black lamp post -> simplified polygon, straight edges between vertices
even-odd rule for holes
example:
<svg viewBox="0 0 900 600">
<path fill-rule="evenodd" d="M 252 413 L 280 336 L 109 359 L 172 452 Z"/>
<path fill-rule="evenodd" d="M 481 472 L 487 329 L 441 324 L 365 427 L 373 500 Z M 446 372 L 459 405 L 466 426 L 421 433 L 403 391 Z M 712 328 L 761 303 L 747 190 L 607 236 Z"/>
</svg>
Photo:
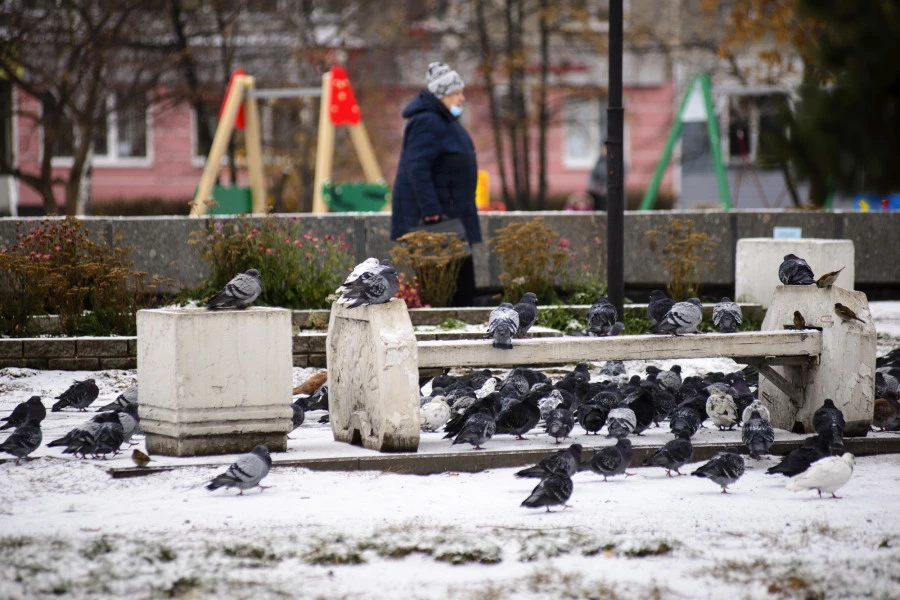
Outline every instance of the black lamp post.
<svg viewBox="0 0 900 600">
<path fill-rule="evenodd" d="M 608 298 L 615 307 L 620 318 L 624 321 L 624 176 L 623 145 L 624 129 L 624 111 L 622 100 L 623 0 L 609 0 L 609 50 L 608 65 L 609 73 L 607 131 L 606 139 L 607 155 L 607 270 Z"/>
</svg>

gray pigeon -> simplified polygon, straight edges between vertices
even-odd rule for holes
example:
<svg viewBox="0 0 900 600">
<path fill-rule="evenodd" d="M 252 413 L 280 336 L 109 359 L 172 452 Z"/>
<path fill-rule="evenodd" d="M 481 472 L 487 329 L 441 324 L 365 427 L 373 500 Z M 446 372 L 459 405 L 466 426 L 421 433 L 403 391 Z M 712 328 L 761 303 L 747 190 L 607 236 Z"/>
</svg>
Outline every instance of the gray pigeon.
<svg viewBox="0 0 900 600">
<path fill-rule="evenodd" d="M 370 257 L 361 263 L 355 266 L 351 272 L 344 281 L 341 286 L 338 287 L 335 293 L 339 296 L 341 296 L 350 289 L 347 286 L 351 284 L 361 277 L 365 273 L 379 266 L 383 262 L 374 257 Z"/>
<path fill-rule="evenodd" d="M 240 491 L 239 495 L 243 495 L 244 490 L 259 486 L 262 491 L 267 487 L 260 485 L 260 481 L 267 476 L 272 462 L 268 449 L 265 445 L 258 445 L 249 453 L 241 456 L 223 473 L 217 476 L 205 487 L 209 490 L 215 490 L 221 487 L 237 487 Z"/>
<path fill-rule="evenodd" d="M 750 456 L 758 461 L 763 454 L 767 454 L 775 439 L 775 433 L 773 428 L 770 423 L 761 417 L 759 411 L 753 411 L 747 421 L 743 423 L 742 434 L 742 439 L 749 451 Z"/>
<path fill-rule="evenodd" d="M 4 425 L 0 426 L 0 430 L 11 428 L 16 428 L 24 424 L 30 418 L 40 422 L 46 417 L 46 410 L 39 396 L 32 396 L 26 401 L 18 404 L 9 416 L 0 419 L 7 422 Z"/>
<path fill-rule="evenodd" d="M 519 471 L 514 475 L 518 478 L 543 478 L 551 474 L 564 474 L 569 477 L 573 475 L 578 471 L 578 467 L 581 460 L 582 445 L 576 443 L 566 449 L 558 451 L 544 458 L 535 465 Z"/>
<path fill-rule="evenodd" d="M 50 442 L 47 447 L 66 446 L 62 453 L 78 455 L 85 459 L 89 453 L 95 456 L 117 451 L 123 440 L 123 430 L 118 412 L 102 412 L 95 415 L 88 421 L 71 430 L 63 437 Z"/>
<path fill-rule="evenodd" d="M 502 303 L 490 313 L 486 337 L 493 337 L 492 347 L 499 349 L 512 349 L 512 339 L 516 334 L 519 328 L 519 316 L 512 304 L 508 302 Z"/>
<path fill-rule="evenodd" d="M 693 447 L 689 436 L 685 433 L 681 433 L 677 438 L 668 442 L 644 461 L 644 466 L 662 466 L 666 471 L 668 477 L 672 477 L 671 472 L 674 471 L 679 475 L 684 475 L 679 472 L 679 469 L 690 461 L 693 455 Z"/>
<path fill-rule="evenodd" d="M 618 315 L 615 306 L 605 297 L 600 297 L 589 309 L 587 315 L 587 320 L 588 324 L 587 331 L 589 335 L 598 336 L 609 336 L 617 322 Z"/>
<path fill-rule="evenodd" d="M 608 431 L 607 437 L 620 439 L 628 437 L 635 430 L 637 423 L 636 413 L 630 408 L 621 406 L 611 410 L 608 415 L 606 423 Z"/>
<path fill-rule="evenodd" d="M 656 334 L 667 334 L 678 335 L 690 333 L 697 333 L 697 327 L 700 323 L 702 318 L 701 304 L 699 298 L 691 298 L 686 301 L 675 303 L 662 320 L 650 329 L 650 332 Z"/>
<path fill-rule="evenodd" d="M 788 254 L 784 256 L 778 272 L 781 283 L 785 285 L 813 285 L 816 281 L 812 270 L 806 261 L 792 254 Z"/>
<path fill-rule="evenodd" d="M 526 336 L 528 332 L 536 320 L 537 314 L 537 295 L 531 292 L 527 292 L 522 297 L 518 303 L 514 305 L 514 309 L 518 315 L 519 319 L 518 329 L 515 337 L 521 338 Z"/>
<path fill-rule="evenodd" d="M 675 301 L 667 296 L 662 290 L 652 290 L 650 293 L 648 306 L 647 310 L 649 319 L 651 321 L 651 325 L 655 325 L 659 322 L 663 320 L 668 312 L 675 303 Z"/>
<path fill-rule="evenodd" d="M 545 425 L 548 435 L 554 438 L 558 445 L 561 439 L 568 437 L 574 427 L 575 421 L 574 417 L 571 411 L 567 408 L 560 406 L 550 411 L 546 419 Z"/>
<path fill-rule="evenodd" d="M 601 476 L 602 474 L 605 482 L 610 477 L 617 475 L 624 474 L 629 475 L 625 472 L 630 465 L 633 454 L 632 442 L 626 438 L 620 438 L 614 446 L 607 446 L 600 449 L 594 454 L 589 463 L 589 469 Z"/>
<path fill-rule="evenodd" d="M 130 404 L 138 405 L 138 386 L 133 384 L 116 397 L 114 401 L 99 408 L 97 412 L 103 412 L 113 410 L 119 410 L 123 409 Z"/>
<path fill-rule="evenodd" d="M 467 443 L 473 445 L 475 450 L 483 450 L 481 445 L 492 438 L 496 430 L 495 417 L 489 409 L 485 408 L 470 415 L 466 420 L 462 428 L 452 443 L 453 445 Z"/>
<path fill-rule="evenodd" d="M 571 478 L 562 474 L 551 474 L 541 480 L 531 493 L 528 498 L 522 502 L 521 506 L 531 508 L 546 507 L 547 512 L 550 512 L 550 506 L 560 505 L 567 506 L 566 503 L 571 496 L 573 488 L 573 483 Z"/>
<path fill-rule="evenodd" d="M 397 272 L 387 260 L 382 260 L 380 264 L 365 271 L 355 280 L 343 285 L 346 290 L 337 302 L 347 304 L 350 309 L 363 305 L 386 304 L 399 290 L 399 277 Z"/>
<path fill-rule="evenodd" d="M 8 453 L 16 457 L 16 465 L 20 464 L 21 459 L 31 453 L 40 446 L 42 439 L 42 433 L 39 420 L 29 417 L 22 425 L 15 429 L 11 435 L 2 443 L 0 443 L 0 452 Z"/>
<path fill-rule="evenodd" d="M 141 433 L 140 424 L 140 420 L 138 412 L 138 406 L 135 404 L 128 404 L 123 409 L 115 411 L 119 414 L 119 418 L 123 431 L 123 438 L 122 443 L 129 443 L 133 435 Z"/>
<path fill-rule="evenodd" d="M 92 377 L 82 381 L 77 381 L 59 396 L 55 398 L 59 400 L 51 408 L 52 412 L 57 412 L 67 407 L 73 407 L 83 412 L 99 395 L 99 389 Z"/>
<path fill-rule="evenodd" d="M 743 475 L 745 468 L 744 461 L 735 447 L 729 447 L 724 452 L 720 452 L 714 455 L 708 462 L 701 466 L 692 473 L 693 476 L 708 478 L 720 486 L 723 494 L 727 492 L 726 488 L 735 482 Z"/>
<path fill-rule="evenodd" d="M 303 405 L 298 398 L 298 400 L 293 402 L 291 406 L 293 412 L 292 417 L 292 427 L 291 431 L 295 430 L 301 426 L 305 420 L 305 410 Z"/>
<path fill-rule="evenodd" d="M 721 301 L 714 305 L 712 316 L 713 324 L 718 328 L 721 333 L 735 333 L 742 322 L 742 312 L 740 306 L 726 297 L 722 297 Z"/>
<path fill-rule="evenodd" d="M 210 310 L 231 309 L 246 309 L 261 295 L 262 289 L 259 272 L 255 269 L 250 269 L 245 272 L 237 275 L 229 281 L 221 292 L 209 299 L 206 307 Z"/>
</svg>

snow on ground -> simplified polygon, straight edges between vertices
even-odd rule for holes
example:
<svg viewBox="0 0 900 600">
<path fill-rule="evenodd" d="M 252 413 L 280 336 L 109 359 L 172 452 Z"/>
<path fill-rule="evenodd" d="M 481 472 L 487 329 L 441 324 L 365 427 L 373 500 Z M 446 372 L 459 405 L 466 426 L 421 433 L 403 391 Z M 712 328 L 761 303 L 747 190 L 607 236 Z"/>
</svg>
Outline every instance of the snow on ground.
<svg viewBox="0 0 900 600">
<path fill-rule="evenodd" d="M 842 500 L 819 499 L 814 492 L 793 493 L 784 489 L 785 479 L 763 473 L 775 460 L 747 461 L 747 473 L 724 496 L 711 481 L 692 477 L 667 478 L 660 468 L 633 468 L 633 476 L 604 482 L 592 473 L 578 473 L 569 509 L 548 513 L 519 507 L 537 481 L 514 479 L 514 469 L 418 476 L 371 472 L 319 472 L 277 465 L 263 483 L 273 488 L 237 496 L 234 490 L 207 491 L 204 487 L 234 456 L 187 459 L 155 457 L 160 464 L 178 464 L 178 469 L 138 478 L 112 479 L 105 468 L 131 466 L 126 456 L 106 461 L 63 459 L 57 450 L 44 447 L 20 467 L 10 460 L 0 465 L 0 598 L 83 597 L 98 598 L 478 598 L 895 598 L 900 587 L 900 522 L 892 513 L 900 501 L 900 454 L 858 458 L 852 480 L 838 492 Z M 66 372 L 0 369 L 0 415 L 35 393 L 47 402 L 75 380 L 93 375 L 101 389 L 98 407 L 136 380 L 134 371 Z M 275 462 L 298 457 L 359 455 L 370 451 L 334 442 L 314 411 L 292 436 L 287 453 L 274 455 Z M 900 302 L 872 304 L 881 355 L 900 340 Z M 66 411 L 48 414 L 44 429 L 45 444 L 90 416 Z M 554 447 L 545 435 L 536 434 L 521 443 L 502 435 L 487 445 L 496 450 Z M 679 361 L 687 373 L 737 369 L 731 360 Z M 440 434 L 423 434 L 420 452 L 450 452 Z M 739 439 L 737 435 L 701 430 L 695 440 Z M 644 443 L 662 443 L 672 436 L 651 428 Z M 309 377 L 315 369 L 293 369 L 295 385 Z M 574 440 L 596 445 L 608 440 L 580 435 Z M 629 373 L 642 371 L 647 362 L 628 362 Z M 663 368 L 677 361 L 656 361 Z"/>
</svg>

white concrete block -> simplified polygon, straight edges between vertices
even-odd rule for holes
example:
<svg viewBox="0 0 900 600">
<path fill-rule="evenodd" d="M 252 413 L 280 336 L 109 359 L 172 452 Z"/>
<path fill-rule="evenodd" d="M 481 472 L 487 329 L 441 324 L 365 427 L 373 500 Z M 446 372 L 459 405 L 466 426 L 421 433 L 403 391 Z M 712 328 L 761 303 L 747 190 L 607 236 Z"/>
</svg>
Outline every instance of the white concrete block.
<svg viewBox="0 0 900 600">
<path fill-rule="evenodd" d="M 387 303 L 350 309 L 344 304 L 332 304 L 326 345 L 329 389 L 329 412 L 335 440 L 356 444 L 379 451 L 416 451 L 419 443 L 419 397 L 416 338 L 404 301 L 394 299 Z"/>
<path fill-rule="evenodd" d="M 140 415 L 149 453 L 183 456 L 231 453 L 248 451 L 258 444 L 266 444 L 270 451 L 286 451 L 287 434 L 291 429 L 292 370 L 291 311 L 278 308 L 252 307 L 245 310 L 210 311 L 196 308 L 140 310 L 137 317 L 137 363 L 141 392 Z"/>
<path fill-rule="evenodd" d="M 774 427 L 792 430 L 798 422 L 805 432 L 813 432 L 812 415 L 830 397 L 842 411 L 846 421 L 846 435 L 866 435 L 873 417 L 876 346 L 876 333 L 865 294 L 834 286 L 820 289 L 815 286 L 786 286 L 778 285 L 762 326 L 763 331 L 778 330 L 792 324 L 794 311 L 799 310 L 809 325 L 822 328 L 822 349 L 818 364 L 811 366 L 777 366 L 771 367 L 794 385 L 802 389 L 803 398 L 796 402 L 765 377 L 760 377 L 759 397 L 770 410 Z M 834 312 L 834 303 L 840 303 L 854 311 L 864 323 L 854 320 L 844 322 Z"/>
<path fill-rule="evenodd" d="M 793 239 L 745 238 L 738 240 L 736 248 L 735 273 L 735 298 L 737 302 L 759 303 L 765 308 L 769 307 L 775 287 L 781 285 L 778 276 L 778 268 L 786 254 L 793 254 L 807 261 L 817 278 L 824 274 L 844 267 L 834 285 L 853 290 L 855 281 L 854 261 L 855 257 L 853 240 L 817 239 Z"/>
</svg>

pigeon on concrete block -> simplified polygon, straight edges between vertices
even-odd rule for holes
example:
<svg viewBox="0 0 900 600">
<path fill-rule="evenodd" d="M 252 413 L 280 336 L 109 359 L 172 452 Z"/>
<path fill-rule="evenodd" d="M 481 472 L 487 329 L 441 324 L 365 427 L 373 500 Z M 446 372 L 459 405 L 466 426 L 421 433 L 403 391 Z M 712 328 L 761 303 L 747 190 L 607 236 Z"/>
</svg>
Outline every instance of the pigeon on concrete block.
<svg viewBox="0 0 900 600">
<path fill-rule="evenodd" d="M 690 438 L 699 430 L 703 420 L 699 412 L 693 407 L 689 405 L 678 405 L 672 412 L 670 416 L 670 429 L 673 434 L 677 436 L 685 434 Z"/>
<path fill-rule="evenodd" d="M 346 290 L 337 301 L 346 305 L 350 309 L 363 305 L 372 305 L 388 303 L 399 290 L 399 277 L 397 272 L 387 260 L 382 260 L 379 264 L 363 272 L 358 278 L 351 282 L 343 285 Z"/>
<path fill-rule="evenodd" d="M 482 450 L 482 444 L 490 440 L 493 436 L 496 430 L 495 415 L 487 408 L 482 408 L 477 412 L 469 416 L 466 420 L 458 434 L 452 442 L 453 445 L 467 443 L 471 444 L 475 450 Z"/>
<path fill-rule="evenodd" d="M 781 283 L 785 285 L 813 285 L 816 281 L 811 268 L 805 260 L 800 258 L 793 254 L 788 254 L 784 256 L 778 272 Z"/>
<path fill-rule="evenodd" d="M 612 409 L 607 416 L 607 425 L 608 433 L 607 437 L 620 439 L 625 438 L 635 431 L 637 420 L 634 410 L 628 407 L 623 406 Z"/>
<path fill-rule="evenodd" d="M 759 460 L 763 454 L 767 454 L 775 439 L 775 433 L 771 424 L 766 420 L 761 417 L 759 411 L 752 411 L 749 419 L 744 422 L 742 429 L 742 440 L 748 449 L 751 458 Z"/>
<path fill-rule="evenodd" d="M 603 476 L 605 482 L 608 477 L 623 474 L 627 475 L 626 470 L 630 466 L 633 454 L 632 442 L 627 438 L 620 438 L 614 446 L 607 446 L 597 450 L 589 462 L 589 467 L 591 471 Z"/>
<path fill-rule="evenodd" d="M 502 303 L 490 313 L 487 331 L 487 337 L 493 337 L 492 347 L 499 349 L 512 349 L 512 339 L 516 334 L 519 328 L 519 316 L 512 304 L 507 302 Z"/>
<path fill-rule="evenodd" d="M 751 416 L 754 411 L 758 413 L 766 422 L 771 422 L 770 411 L 759 399 L 754 399 L 743 411 L 741 417 L 741 422 L 743 423 L 750 419 Z"/>
<path fill-rule="evenodd" d="M 740 306 L 726 297 L 722 297 L 721 301 L 714 305 L 712 316 L 713 324 L 718 328 L 721 333 L 735 333 L 742 322 L 742 312 Z"/>
<path fill-rule="evenodd" d="M 83 412 L 99 395 L 99 389 L 92 377 L 82 381 L 77 381 L 59 396 L 55 398 L 59 400 L 52 406 L 51 411 L 57 412 L 67 407 L 73 407 Z"/>
<path fill-rule="evenodd" d="M 13 432 L 4 442 L 0 443 L 0 452 L 8 453 L 16 457 L 16 465 L 20 464 L 21 459 L 27 456 L 40 446 L 42 439 L 42 432 L 39 420 L 29 417 L 24 423 L 13 431 Z"/>
<path fill-rule="evenodd" d="M 450 409 L 446 397 L 439 395 L 433 397 L 427 402 L 420 407 L 419 415 L 421 431 L 436 431 L 443 426 L 450 419 Z"/>
<path fill-rule="evenodd" d="M 30 418 L 40 422 L 46 417 L 46 410 L 39 396 L 32 396 L 26 401 L 18 404 L 14 409 L 11 414 L 1 419 L 0 420 L 7 422 L 0 427 L 0 430 L 11 428 L 16 428 L 24 424 Z"/>
<path fill-rule="evenodd" d="M 664 319 L 651 328 L 651 333 L 658 334 L 665 334 L 680 335 L 690 333 L 697 333 L 697 328 L 702 319 L 701 304 L 699 298 L 691 298 L 684 302 L 678 302 L 669 310 Z"/>
<path fill-rule="evenodd" d="M 372 270 L 379 266 L 383 262 L 374 257 L 370 257 L 359 264 L 355 266 L 351 272 L 344 281 L 341 286 L 339 286 L 335 292 L 339 296 L 341 296 L 349 290 L 348 286 L 352 284 L 360 278 L 363 274 Z"/>
<path fill-rule="evenodd" d="M 514 474 L 518 478 L 543 478 L 551 474 L 563 474 L 570 477 L 578 471 L 578 467 L 581 461 L 582 445 L 577 443 L 571 445 L 569 448 L 555 452 L 542 459 L 535 465 L 519 471 Z"/>
<path fill-rule="evenodd" d="M 807 470 L 791 478 L 786 485 L 788 490 L 797 491 L 808 489 L 817 489 L 820 498 L 823 492 L 831 493 L 833 498 L 839 498 L 834 492 L 848 482 L 852 473 L 855 460 L 853 454 L 845 453 L 840 456 L 832 456 L 823 458 L 811 464 Z"/>
<path fill-rule="evenodd" d="M 536 320 L 537 314 L 537 295 L 531 292 L 527 292 L 522 297 L 518 303 L 514 305 L 514 309 L 518 315 L 519 319 L 519 323 L 516 337 L 520 338 L 525 337 Z"/>
<path fill-rule="evenodd" d="M 724 452 L 720 452 L 716 454 L 706 463 L 702 465 L 691 474 L 694 476 L 708 478 L 717 484 L 722 488 L 722 494 L 727 493 L 727 486 L 733 484 L 743 475 L 745 468 L 744 460 L 739 454 L 737 449 L 733 447 L 729 447 Z"/>
<path fill-rule="evenodd" d="M 572 412 L 567 408 L 560 406 L 550 411 L 545 421 L 546 431 L 549 436 L 554 438 L 558 445 L 561 439 L 568 437 L 574 427 L 575 421 Z"/>
<path fill-rule="evenodd" d="M 693 447 L 690 438 L 686 433 L 682 432 L 676 439 L 669 441 L 644 461 L 644 466 L 662 466 L 666 471 L 667 477 L 671 477 L 672 470 L 679 475 L 684 475 L 679 472 L 679 469 L 690 461 L 693 455 Z"/>
<path fill-rule="evenodd" d="M 651 325 L 655 325 L 664 319 L 665 316 L 675 303 L 675 301 L 667 296 L 662 290 L 652 290 L 650 293 L 647 311 Z"/>
<path fill-rule="evenodd" d="M 588 324 L 587 331 L 589 335 L 598 336 L 606 336 L 611 334 L 618 318 L 617 311 L 614 305 L 605 297 L 600 297 L 589 309 L 587 315 L 587 320 Z"/>
<path fill-rule="evenodd" d="M 521 506 L 531 508 L 546 507 L 546 511 L 551 513 L 550 506 L 562 505 L 566 507 L 566 503 L 571 496 L 573 489 L 573 483 L 571 478 L 565 475 L 557 474 L 551 474 L 541 480 L 531 493 L 528 498 L 522 502 Z"/>
<path fill-rule="evenodd" d="M 515 435 L 517 440 L 525 440 L 523 436 L 537 425 L 541 417 L 541 413 L 538 403 L 542 398 L 544 393 L 541 389 L 527 394 L 522 400 L 511 403 L 498 414 L 496 420 L 496 433 L 509 434 Z"/>
<path fill-rule="evenodd" d="M 235 487 L 240 490 L 239 495 L 243 495 L 244 490 L 259 486 L 262 491 L 267 487 L 260 485 L 261 480 L 267 476 L 272 463 L 267 447 L 263 445 L 258 445 L 249 453 L 241 456 L 223 473 L 217 476 L 205 487 L 209 490 L 215 490 L 222 487 L 230 488 Z"/>
<path fill-rule="evenodd" d="M 250 269 L 245 272 L 237 275 L 226 284 L 225 288 L 207 301 L 207 308 L 211 310 L 232 309 L 246 309 L 260 296 L 262 289 L 259 272 L 255 269 Z"/>
<path fill-rule="evenodd" d="M 715 426 L 722 430 L 726 429 L 731 430 L 736 424 L 738 419 L 737 406 L 732 396 L 716 388 L 712 388 L 706 403 L 706 411 Z"/>
</svg>

